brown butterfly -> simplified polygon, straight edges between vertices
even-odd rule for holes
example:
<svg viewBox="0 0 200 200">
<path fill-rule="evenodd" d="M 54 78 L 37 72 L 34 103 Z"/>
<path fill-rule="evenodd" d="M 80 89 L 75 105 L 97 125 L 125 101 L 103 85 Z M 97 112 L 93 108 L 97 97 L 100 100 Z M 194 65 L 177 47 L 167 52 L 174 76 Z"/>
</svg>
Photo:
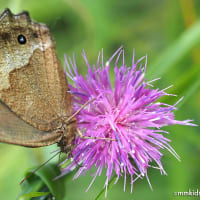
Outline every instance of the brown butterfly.
<svg viewBox="0 0 200 200">
<path fill-rule="evenodd" d="M 61 151 L 71 150 L 73 141 L 77 130 L 76 120 L 73 116 L 72 101 L 66 77 L 64 73 L 60 62 L 56 54 L 56 47 L 55 42 L 50 33 L 49 29 L 46 25 L 34 22 L 30 18 L 26 11 L 14 16 L 8 8 L 0 15 L 0 142 L 14 144 L 29 147 L 40 147 L 50 145 L 56 143 L 61 147 Z"/>
</svg>

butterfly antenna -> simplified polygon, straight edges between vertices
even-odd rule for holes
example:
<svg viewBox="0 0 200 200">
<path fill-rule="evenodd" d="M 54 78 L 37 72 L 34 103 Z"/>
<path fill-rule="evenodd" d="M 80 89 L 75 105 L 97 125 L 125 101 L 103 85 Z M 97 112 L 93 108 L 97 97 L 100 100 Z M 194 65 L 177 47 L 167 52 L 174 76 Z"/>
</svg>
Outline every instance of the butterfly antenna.
<svg viewBox="0 0 200 200">
<path fill-rule="evenodd" d="M 72 115 L 66 120 L 68 122 L 72 119 L 84 108 L 90 103 L 94 101 L 96 98 L 94 98 L 89 100 L 84 104 Z"/>
<path fill-rule="evenodd" d="M 55 157 L 60 153 L 62 153 L 60 151 L 58 152 L 46 161 L 40 165 L 40 166 L 35 169 L 23 179 L 20 183 L 20 185 L 31 176 L 42 167 L 45 165 L 51 160 Z"/>
</svg>

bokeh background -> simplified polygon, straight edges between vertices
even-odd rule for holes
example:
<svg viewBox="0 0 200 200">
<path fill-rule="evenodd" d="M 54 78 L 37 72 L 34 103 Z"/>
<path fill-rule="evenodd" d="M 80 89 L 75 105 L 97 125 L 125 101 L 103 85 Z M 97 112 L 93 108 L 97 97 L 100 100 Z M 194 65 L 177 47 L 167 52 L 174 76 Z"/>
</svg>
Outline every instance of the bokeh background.
<svg viewBox="0 0 200 200">
<path fill-rule="evenodd" d="M 79 71 L 84 74 L 88 70 L 81 59 L 81 54 L 83 49 L 85 50 L 90 63 L 95 64 L 98 53 L 103 47 L 105 61 L 122 45 L 124 46 L 126 63 L 131 65 L 132 50 L 135 49 L 137 59 L 147 54 L 148 58 L 147 79 L 150 80 L 156 77 L 162 77 L 162 79 L 156 82 L 154 86 L 161 89 L 173 84 L 175 86 L 168 92 L 178 94 L 178 97 L 172 97 L 163 99 L 163 101 L 173 104 L 182 96 L 186 96 L 179 109 L 175 112 L 176 118 L 180 120 L 189 119 L 194 119 L 195 123 L 199 125 L 200 113 L 200 27 L 200 0 L 129 0 L 54 0 L 31 1 L 19 0 L 0 0 L 0 11 L 3 12 L 4 8 L 9 7 L 15 15 L 23 10 L 27 10 L 35 21 L 42 22 L 48 25 L 57 42 L 57 51 L 62 63 L 64 52 L 69 56 L 75 53 Z M 123 178 L 108 191 L 108 195 L 107 199 L 112 200 L 125 199 L 129 200 L 158 199 L 168 200 L 169 199 L 197 199 L 194 197 L 178 197 L 174 196 L 174 192 L 200 189 L 200 129 L 197 127 L 186 127 L 178 126 L 164 128 L 170 132 L 169 138 L 172 140 L 171 144 L 181 157 L 181 162 L 179 162 L 171 155 L 166 151 L 162 151 L 165 155 L 162 159 L 163 165 L 169 176 L 161 176 L 159 171 L 154 169 L 148 171 L 150 180 L 153 187 L 153 191 L 151 191 L 146 180 L 138 180 L 134 185 L 132 195 L 130 192 L 129 178 L 127 184 L 126 191 L 123 193 Z M 21 190 L 19 183 L 24 176 L 25 171 L 31 167 L 39 165 L 51 156 L 50 152 L 56 149 L 56 145 L 43 148 L 33 149 L 4 144 L 0 144 L 0 199 L 10 200 L 16 199 Z M 73 181 L 71 176 L 67 176 L 65 183 L 65 200 L 74 200 L 95 199 L 102 188 L 106 179 L 105 174 L 97 178 L 88 193 L 84 192 L 92 179 L 89 173 L 77 180 Z M 51 162 L 58 163 L 58 157 Z"/>
</svg>

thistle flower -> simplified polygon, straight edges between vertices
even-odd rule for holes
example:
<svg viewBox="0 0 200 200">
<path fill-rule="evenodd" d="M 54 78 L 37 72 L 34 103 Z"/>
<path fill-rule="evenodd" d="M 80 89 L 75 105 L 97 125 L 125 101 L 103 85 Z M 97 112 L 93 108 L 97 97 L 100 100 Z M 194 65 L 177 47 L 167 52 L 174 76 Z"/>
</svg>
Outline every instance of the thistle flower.
<svg viewBox="0 0 200 200">
<path fill-rule="evenodd" d="M 141 178 L 145 176 L 151 188 L 147 172 L 148 167 L 153 167 L 150 163 L 154 162 L 157 166 L 154 167 L 160 170 L 161 174 L 166 174 L 161 162 L 162 154 L 159 150 L 166 149 L 179 160 L 180 159 L 176 152 L 169 144 L 170 140 L 164 136 L 167 132 L 160 129 L 164 126 L 177 124 L 184 125 L 195 125 L 190 123 L 191 120 L 179 121 L 174 119 L 173 111 L 177 109 L 176 104 L 172 105 L 168 105 L 164 103 L 157 102 L 158 99 L 165 95 L 170 95 L 165 92 L 166 89 L 154 89 L 150 83 L 158 79 L 147 82 L 144 78 L 147 64 L 147 55 L 141 58 L 135 62 L 133 53 L 132 67 L 127 67 L 124 60 L 124 50 L 120 47 L 104 66 L 103 57 L 103 52 L 99 54 L 96 67 L 95 64 L 91 67 L 86 57 L 85 52 L 83 52 L 83 57 L 88 68 L 88 74 L 84 77 L 78 73 L 75 61 L 69 58 L 70 64 L 65 56 L 67 68 L 66 74 L 73 82 L 74 86 L 70 85 L 70 88 L 74 103 L 72 108 L 76 111 L 89 100 L 94 99 L 91 103 L 82 109 L 77 116 L 77 121 L 79 129 L 83 131 L 85 136 L 93 138 L 108 138 L 107 140 L 99 139 L 85 139 L 78 137 L 75 141 L 75 147 L 72 153 L 73 157 L 72 163 L 62 170 L 61 176 L 71 171 L 76 167 L 78 162 L 82 165 L 78 170 L 74 178 L 76 179 L 94 166 L 96 169 L 93 179 L 88 189 L 94 181 L 97 175 L 101 175 L 103 167 L 107 168 L 105 187 L 107 188 L 109 181 L 114 173 L 117 176 L 116 183 L 120 176 L 124 176 L 124 191 L 126 183 L 126 176 L 130 174 L 131 180 L 131 190 L 136 179 Z M 114 69 L 115 77 L 114 87 L 112 87 L 109 75 L 110 65 L 115 56 L 117 56 Z M 123 63 L 121 67 L 117 67 L 119 58 L 122 54 Z M 144 67 L 140 64 L 145 61 Z M 100 55 L 102 60 L 100 67 Z"/>
</svg>

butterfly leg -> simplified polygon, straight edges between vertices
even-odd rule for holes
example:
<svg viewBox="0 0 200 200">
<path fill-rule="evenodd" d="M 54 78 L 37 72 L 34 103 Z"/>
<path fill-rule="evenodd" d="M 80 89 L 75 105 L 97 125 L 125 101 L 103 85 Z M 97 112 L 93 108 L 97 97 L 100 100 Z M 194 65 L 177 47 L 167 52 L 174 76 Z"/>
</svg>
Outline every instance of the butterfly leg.
<svg viewBox="0 0 200 200">
<path fill-rule="evenodd" d="M 78 135 L 83 139 L 96 139 L 105 140 L 114 141 L 118 141 L 116 139 L 108 138 L 94 137 L 88 136 L 84 136 L 81 131 L 77 128 Z"/>
</svg>

